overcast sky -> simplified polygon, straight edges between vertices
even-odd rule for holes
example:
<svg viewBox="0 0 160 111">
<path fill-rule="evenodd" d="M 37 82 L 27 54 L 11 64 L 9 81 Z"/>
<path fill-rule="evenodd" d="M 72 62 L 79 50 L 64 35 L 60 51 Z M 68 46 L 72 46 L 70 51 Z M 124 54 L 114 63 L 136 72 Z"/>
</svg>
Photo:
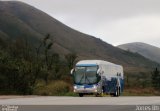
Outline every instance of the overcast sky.
<svg viewBox="0 0 160 111">
<path fill-rule="evenodd" d="M 84 33 L 89 34 L 102 39 L 103 40 L 111 44 L 116 45 L 132 42 L 143 42 L 160 47 L 160 0 L 19 0 L 27 3 L 47 13 L 65 24 L 71 27 Z"/>
</svg>

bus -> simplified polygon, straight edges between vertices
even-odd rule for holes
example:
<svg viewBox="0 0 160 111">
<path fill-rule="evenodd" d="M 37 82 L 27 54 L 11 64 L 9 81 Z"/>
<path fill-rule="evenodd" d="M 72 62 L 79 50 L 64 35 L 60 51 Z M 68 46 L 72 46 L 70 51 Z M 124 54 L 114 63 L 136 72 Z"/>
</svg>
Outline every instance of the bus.
<svg viewBox="0 0 160 111">
<path fill-rule="evenodd" d="M 97 96 L 103 96 L 104 93 L 109 94 L 113 96 L 117 96 L 117 97 L 121 95 L 123 91 L 124 87 L 124 78 L 123 67 L 120 65 L 119 65 L 109 62 L 101 60 L 80 60 L 71 71 L 71 74 L 73 77 L 74 84 L 73 87 L 74 92 L 79 94 L 80 97 L 82 97 L 87 94 L 93 94 Z"/>
</svg>

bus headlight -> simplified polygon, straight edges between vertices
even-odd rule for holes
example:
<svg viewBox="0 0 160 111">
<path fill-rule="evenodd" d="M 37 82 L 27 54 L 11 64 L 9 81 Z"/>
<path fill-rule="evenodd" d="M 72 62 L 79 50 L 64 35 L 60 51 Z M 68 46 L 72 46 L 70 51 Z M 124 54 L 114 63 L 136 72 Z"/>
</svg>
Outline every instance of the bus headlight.
<svg viewBox="0 0 160 111">
<path fill-rule="evenodd" d="M 77 89 L 77 86 L 74 86 L 74 89 Z"/>
<path fill-rule="evenodd" d="M 95 85 L 92 86 L 94 87 L 92 88 L 97 89 L 97 86 Z"/>
<path fill-rule="evenodd" d="M 93 88 L 94 92 L 97 92 L 97 85 L 93 85 Z"/>
</svg>

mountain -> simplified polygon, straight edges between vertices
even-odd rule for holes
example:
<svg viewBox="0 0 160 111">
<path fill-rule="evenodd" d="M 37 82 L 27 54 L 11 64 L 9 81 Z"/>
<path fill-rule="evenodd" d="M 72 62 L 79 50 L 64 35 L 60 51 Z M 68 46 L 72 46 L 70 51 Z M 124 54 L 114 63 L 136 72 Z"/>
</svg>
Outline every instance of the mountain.
<svg viewBox="0 0 160 111">
<path fill-rule="evenodd" d="M 145 43 L 137 42 L 133 42 L 135 43 L 130 43 L 119 45 L 118 47 L 124 50 L 127 50 L 132 52 L 136 52 L 147 58 L 156 62 L 160 63 L 160 48 L 153 46 Z"/>
<path fill-rule="evenodd" d="M 139 54 L 126 51 L 122 50 L 107 43 L 98 38 L 82 33 L 69 27 L 62 23 L 45 13 L 29 5 L 22 2 L 14 1 L 0 1 L 0 38 L 2 38 L 14 40 L 19 38 L 23 38 L 29 40 L 31 43 L 36 45 L 39 41 L 40 40 L 46 36 L 46 34 L 50 34 L 54 42 L 54 46 L 52 48 L 53 50 L 61 55 L 64 55 L 72 52 L 77 53 L 79 59 L 101 59 L 109 61 L 114 63 L 123 65 L 125 67 L 125 71 L 144 71 L 149 68 L 157 66 L 158 64 L 147 59 Z"/>
</svg>

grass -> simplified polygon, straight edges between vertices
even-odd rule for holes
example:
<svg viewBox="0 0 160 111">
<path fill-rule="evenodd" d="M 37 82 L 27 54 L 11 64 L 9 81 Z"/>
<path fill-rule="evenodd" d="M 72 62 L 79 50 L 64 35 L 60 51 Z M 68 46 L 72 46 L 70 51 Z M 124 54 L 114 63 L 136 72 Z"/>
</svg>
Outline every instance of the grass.
<svg viewBox="0 0 160 111">
<path fill-rule="evenodd" d="M 160 96 L 160 92 L 156 90 L 153 88 L 127 88 L 129 89 L 125 89 L 122 95 L 123 96 Z"/>
<path fill-rule="evenodd" d="M 67 93 L 61 96 L 70 96 L 77 97 L 78 95 L 78 94 L 70 91 L 70 92 Z"/>
<path fill-rule="evenodd" d="M 46 85 L 45 82 L 42 81 L 38 83 L 34 89 L 33 94 L 38 95 L 42 95 L 45 96 L 43 95 L 50 96 L 55 96 L 70 95 L 74 95 L 68 92 L 70 92 L 70 85 L 67 83 L 63 81 L 60 80 L 58 81 L 51 82 Z"/>
<path fill-rule="evenodd" d="M 66 82 L 62 80 L 57 80 L 59 81 L 53 81 L 49 83 L 46 85 L 44 81 L 39 81 L 35 87 L 33 91 L 33 95 L 37 95 L 50 96 L 71 96 L 75 97 L 79 95 L 73 92 L 73 90 L 72 85 L 67 82 Z M 160 91 L 158 91 L 151 87 L 144 88 L 138 87 L 128 87 L 124 89 L 124 91 L 121 96 L 160 96 Z M 104 95 L 105 97 L 110 95 Z M 89 96 L 88 94 L 87 96 Z"/>
</svg>

